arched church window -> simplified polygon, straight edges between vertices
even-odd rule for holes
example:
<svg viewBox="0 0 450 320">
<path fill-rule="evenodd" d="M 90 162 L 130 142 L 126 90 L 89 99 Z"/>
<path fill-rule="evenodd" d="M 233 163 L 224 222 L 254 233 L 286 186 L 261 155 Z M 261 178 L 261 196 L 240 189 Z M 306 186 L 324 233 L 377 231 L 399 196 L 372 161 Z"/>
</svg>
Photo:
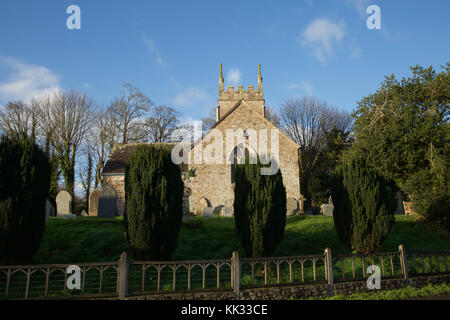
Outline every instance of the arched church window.
<svg viewBox="0 0 450 320">
<path fill-rule="evenodd" d="M 252 158 L 257 158 L 257 153 L 248 146 L 241 143 L 235 147 L 230 155 L 231 167 L 231 184 L 235 183 L 236 164 L 242 164 L 246 163 L 246 159 L 247 159 L 247 163 Z"/>
</svg>

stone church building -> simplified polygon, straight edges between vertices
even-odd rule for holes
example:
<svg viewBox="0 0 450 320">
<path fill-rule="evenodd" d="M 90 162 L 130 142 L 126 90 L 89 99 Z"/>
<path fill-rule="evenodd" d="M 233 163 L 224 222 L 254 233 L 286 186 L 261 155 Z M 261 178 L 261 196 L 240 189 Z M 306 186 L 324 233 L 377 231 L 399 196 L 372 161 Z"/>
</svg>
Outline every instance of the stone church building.
<svg viewBox="0 0 450 320">
<path fill-rule="evenodd" d="M 252 157 L 261 157 L 257 150 L 264 150 L 265 155 L 273 153 L 277 154 L 276 162 L 283 176 L 283 182 L 286 187 L 288 214 L 292 214 L 302 207 L 303 198 L 300 192 L 298 153 L 299 146 L 277 128 L 266 118 L 261 71 L 259 64 L 257 88 L 249 84 L 247 91 L 240 85 L 236 90 L 232 85 L 225 90 L 222 69 L 220 64 L 219 87 L 219 96 L 216 109 L 216 120 L 213 126 L 185 150 L 188 154 L 188 165 L 181 165 L 185 187 L 185 206 L 189 211 L 201 216 L 205 207 L 210 207 L 209 213 L 213 212 L 227 215 L 232 214 L 232 209 L 234 198 L 234 172 L 236 163 L 241 163 L 246 155 Z M 116 191 L 117 197 L 118 214 L 123 214 L 125 199 L 124 185 L 125 163 L 138 144 L 116 144 L 113 149 L 103 171 L 103 184 L 111 185 Z M 218 139 L 217 135 L 223 136 L 222 150 L 214 149 L 210 146 Z M 216 161 L 203 161 L 202 156 L 211 149 Z M 261 148 L 261 132 L 267 131 L 266 148 Z M 231 140 L 227 140 L 230 132 L 235 133 Z M 277 139 L 272 137 L 275 132 Z M 252 140 L 255 136 L 259 140 Z"/>
</svg>

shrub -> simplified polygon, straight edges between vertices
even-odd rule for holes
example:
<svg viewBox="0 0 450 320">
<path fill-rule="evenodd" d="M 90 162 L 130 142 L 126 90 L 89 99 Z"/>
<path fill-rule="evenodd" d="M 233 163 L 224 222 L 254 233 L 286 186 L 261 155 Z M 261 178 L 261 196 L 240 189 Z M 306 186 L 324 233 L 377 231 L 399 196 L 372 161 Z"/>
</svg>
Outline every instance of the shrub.
<svg viewBox="0 0 450 320">
<path fill-rule="evenodd" d="M 256 257 L 272 255 L 283 238 L 286 221 L 286 192 L 283 184 L 282 175 L 280 170 L 274 175 L 260 175 L 261 164 L 236 164 L 236 169 L 234 209 L 236 230 L 246 256 Z"/>
<path fill-rule="evenodd" d="M 387 181 L 374 170 L 368 167 L 363 159 L 353 159 L 337 167 L 333 174 L 332 191 L 333 202 L 335 210 L 333 215 L 335 227 L 341 242 L 350 249 L 363 253 L 375 252 L 381 248 L 383 242 L 387 237 L 393 225 L 394 221 L 395 202 L 394 193 Z"/>
<path fill-rule="evenodd" d="M 182 201 L 184 187 L 181 178 L 180 168 L 172 162 L 170 148 L 162 146 L 142 145 L 137 148 L 126 164 L 125 177 L 126 206 L 124 217 L 126 236 L 130 246 L 131 253 L 134 258 L 155 260 L 162 259 L 169 259 L 176 247 L 183 214 Z"/>
<path fill-rule="evenodd" d="M 0 141 L 0 263 L 17 264 L 29 263 L 39 248 L 45 228 L 45 202 L 48 195 L 50 183 L 50 165 L 47 157 L 32 140 L 13 140 L 3 135 Z"/>
<path fill-rule="evenodd" d="M 405 183 L 404 187 L 410 196 L 413 204 L 413 208 L 426 222 L 439 225 L 442 228 L 446 230 L 450 230 L 450 191 L 448 181 L 449 174 L 448 170 L 440 174 L 428 169 L 423 169 L 410 176 L 410 179 Z"/>
</svg>

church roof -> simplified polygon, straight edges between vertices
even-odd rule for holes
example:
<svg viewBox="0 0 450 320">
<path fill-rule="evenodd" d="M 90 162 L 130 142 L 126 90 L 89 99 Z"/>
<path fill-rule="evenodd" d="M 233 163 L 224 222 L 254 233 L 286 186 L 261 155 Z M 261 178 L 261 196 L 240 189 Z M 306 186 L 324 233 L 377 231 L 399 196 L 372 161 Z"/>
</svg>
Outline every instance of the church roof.
<svg viewBox="0 0 450 320">
<path fill-rule="evenodd" d="M 125 174 L 125 165 L 132 153 L 136 150 L 137 146 L 145 144 L 160 146 L 167 146 L 172 147 L 177 143 L 134 143 L 124 144 L 116 143 L 113 148 L 103 170 L 102 175 L 121 175 Z"/>
<path fill-rule="evenodd" d="M 197 144 L 204 139 L 204 137 L 208 135 L 210 131 L 217 127 L 220 123 L 221 123 L 232 113 L 241 105 L 244 100 L 241 99 L 232 107 L 217 121 L 203 134 L 202 134 L 201 138 L 191 144 L 191 149 Z M 286 137 L 290 142 L 298 148 L 301 148 L 298 144 L 285 134 L 271 122 L 266 118 L 262 116 L 261 116 L 264 120 L 264 121 L 268 123 L 282 135 Z M 256 111 L 255 114 L 257 114 Z"/>
</svg>

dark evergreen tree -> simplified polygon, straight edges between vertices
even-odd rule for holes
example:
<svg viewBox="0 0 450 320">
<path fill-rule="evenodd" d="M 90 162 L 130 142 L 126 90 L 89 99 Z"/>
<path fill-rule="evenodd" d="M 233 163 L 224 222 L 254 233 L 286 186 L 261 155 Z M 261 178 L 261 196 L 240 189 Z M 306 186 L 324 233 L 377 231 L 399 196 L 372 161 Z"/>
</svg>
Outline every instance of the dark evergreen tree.
<svg viewBox="0 0 450 320">
<path fill-rule="evenodd" d="M 286 221 L 286 191 L 283 184 L 282 175 L 280 170 L 274 175 L 261 175 L 261 164 L 248 164 L 247 160 L 245 164 L 240 164 L 236 165 L 235 182 L 235 191 L 234 210 L 236 230 L 246 256 L 256 257 L 272 255 L 284 237 L 284 232 Z"/>
<path fill-rule="evenodd" d="M 383 242 L 389 234 L 394 223 L 395 200 L 392 188 L 392 184 L 387 181 L 373 169 L 367 166 L 365 160 L 359 158 L 355 158 L 345 162 L 335 170 L 333 177 L 333 188 L 332 192 L 333 202 L 335 208 L 334 215 L 334 221 L 337 232 L 341 242 L 349 248 L 358 252 L 363 253 L 375 252 L 381 248 Z"/>
<path fill-rule="evenodd" d="M 364 155 L 369 165 L 376 168 L 383 176 L 396 182 L 398 186 L 409 195 L 414 210 L 422 217 L 425 222 L 441 225 L 445 229 L 450 230 L 450 213 L 448 209 L 450 201 L 450 191 L 448 187 L 450 178 L 448 167 L 450 162 L 449 144 L 450 128 L 449 120 L 450 110 L 450 61 L 439 72 L 432 67 L 425 68 L 417 66 L 411 68 L 412 75 L 398 79 L 393 75 L 386 77 L 378 90 L 359 101 L 356 110 L 353 115 L 355 119 L 353 130 L 355 141 L 351 148 L 354 153 Z"/>
<path fill-rule="evenodd" d="M 50 183 L 50 166 L 48 158 L 31 139 L 14 140 L 3 136 L 0 141 L 0 263 L 15 264 L 28 263 L 39 248 L 45 228 L 45 202 L 48 194 Z"/>
<path fill-rule="evenodd" d="M 177 245 L 178 234 L 181 226 L 183 212 L 182 207 L 182 200 L 184 187 L 181 178 L 180 168 L 172 162 L 170 149 L 164 146 L 140 145 L 131 156 L 126 165 L 125 178 L 126 206 L 124 217 L 126 236 L 130 246 L 132 256 L 136 259 L 154 260 L 169 259 Z"/>
<path fill-rule="evenodd" d="M 352 219 L 352 205 L 348 191 L 344 183 L 344 175 L 346 172 L 343 165 L 336 167 L 332 174 L 330 179 L 331 183 L 330 185 L 334 209 L 333 212 L 334 225 L 340 242 L 346 247 L 352 249 L 352 226 L 353 228 Z"/>
</svg>

